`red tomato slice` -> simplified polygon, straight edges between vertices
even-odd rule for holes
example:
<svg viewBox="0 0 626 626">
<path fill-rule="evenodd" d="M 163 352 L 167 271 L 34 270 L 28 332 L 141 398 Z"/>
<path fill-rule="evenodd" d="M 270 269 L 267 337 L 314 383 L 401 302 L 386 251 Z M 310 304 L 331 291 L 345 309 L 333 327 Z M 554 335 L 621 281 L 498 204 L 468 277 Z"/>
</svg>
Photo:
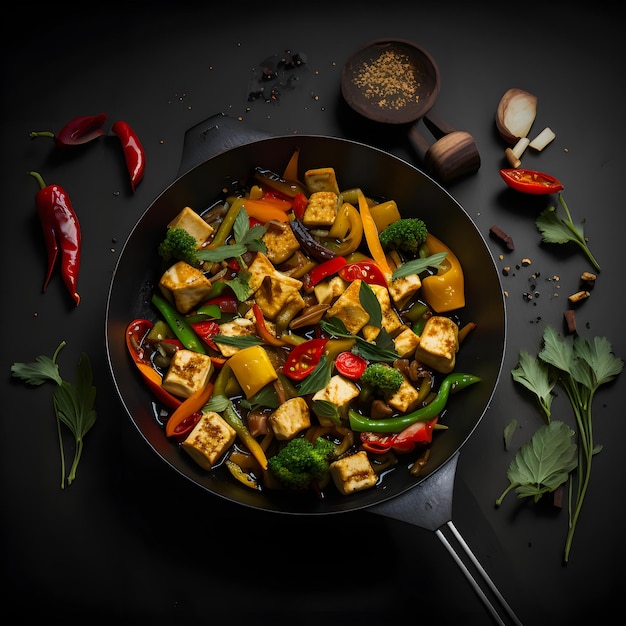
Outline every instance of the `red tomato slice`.
<svg viewBox="0 0 626 626">
<path fill-rule="evenodd" d="M 220 328 L 218 323 L 212 320 L 192 323 L 191 325 L 193 329 L 203 341 L 213 349 L 219 350 L 213 340 L 213 336 L 220 333 Z"/>
<path fill-rule="evenodd" d="M 308 198 L 302 193 L 297 193 L 293 199 L 292 209 L 293 209 L 295 215 L 298 219 L 302 219 L 305 210 L 308 204 Z"/>
<path fill-rule="evenodd" d="M 339 269 L 338 273 L 341 278 L 349 282 L 359 279 L 363 280 L 369 284 L 374 284 L 386 287 L 387 281 L 382 271 L 376 263 L 367 261 L 362 261 L 349 264 Z"/>
<path fill-rule="evenodd" d="M 328 338 L 317 338 L 303 342 L 292 349 L 282 369 L 285 375 L 293 380 L 300 381 L 307 377 L 314 369 L 318 364 L 323 354 Z"/>
<path fill-rule="evenodd" d="M 339 373 L 344 376 L 351 379 L 356 380 L 361 377 L 367 366 L 367 361 L 363 358 L 349 351 L 343 351 L 336 357 L 335 364 L 336 368 Z"/>
</svg>

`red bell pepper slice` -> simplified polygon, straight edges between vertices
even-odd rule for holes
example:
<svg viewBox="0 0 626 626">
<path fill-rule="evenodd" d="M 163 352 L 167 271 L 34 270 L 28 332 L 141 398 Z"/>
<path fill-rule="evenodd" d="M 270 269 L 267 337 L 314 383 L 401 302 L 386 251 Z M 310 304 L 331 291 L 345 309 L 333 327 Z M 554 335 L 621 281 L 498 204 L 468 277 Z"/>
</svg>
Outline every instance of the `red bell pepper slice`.
<svg viewBox="0 0 626 626">
<path fill-rule="evenodd" d="M 548 174 L 530 169 L 510 168 L 500 170 L 500 175 L 507 184 L 511 188 L 524 193 L 539 195 L 559 192 L 564 189 L 563 184 L 556 178 Z"/>
<path fill-rule="evenodd" d="M 220 333 L 220 328 L 218 323 L 213 320 L 209 320 L 205 321 L 197 322 L 190 324 L 198 336 L 209 346 L 218 352 L 218 348 L 213 340 L 214 336 Z"/>
<path fill-rule="evenodd" d="M 287 345 L 285 341 L 277 337 L 272 333 L 270 332 L 265 323 L 263 312 L 258 304 L 254 303 L 252 306 L 253 313 L 255 318 L 255 323 L 257 332 L 263 341 L 267 344 L 275 346 L 283 346 Z"/>
<path fill-rule="evenodd" d="M 308 199 L 306 195 L 302 193 L 297 193 L 293 199 L 292 208 L 294 213 L 297 218 L 301 220 L 304 214 L 306 208 L 308 204 Z"/>
<path fill-rule="evenodd" d="M 338 255 L 337 257 L 330 259 L 319 264 L 310 270 L 307 283 L 307 287 L 313 287 L 324 279 L 340 271 L 347 263 L 345 258 Z"/>
<path fill-rule="evenodd" d="M 170 393 L 162 387 L 162 379 L 160 375 L 152 366 L 150 362 L 145 356 L 143 345 L 146 337 L 154 325 L 151 321 L 143 319 L 136 319 L 128 325 L 126 332 L 126 343 L 128 351 L 148 387 L 157 398 L 161 402 L 167 407 L 171 409 L 176 409 L 181 405 L 182 401 Z"/>
<path fill-rule="evenodd" d="M 357 380 L 362 376 L 367 366 L 367 362 L 364 358 L 349 351 L 343 351 L 335 358 L 335 367 L 340 374 L 350 379 Z"/>
<path fill-rule="evenodd" d="M 434 427 L 438 420 L 438 416 L 431 419 L 417 422 L 409 426 L 399 433 L 387 433 L 361 432 L 360 437 L 363 448 L 374 454 L 383 454 L 392 449 L 398 453 L 407 453 L 413 451 L 417 444 L 424 444 L 432 442 L 432 434 Z"/>
<path fill-rule="evenodd" d="M 293 380 L 300 381 L 307 377 L 313 371 L 320 361 L 329 338 L 315 338 L 304 342 L 294 347 L 287 358 L 285 363 L 282 368 L 283 373 Z"/>
<path fill-rule="evenodd" d="M 341 278 L 349 282 L 360 279 L 369 284 L 374 284 L 386 287 L 387 281 L 381 269 L 376 263 L 368 261 L 362 261 L 351 263 L 340 269 L 338 273 Z"/>
</svg>

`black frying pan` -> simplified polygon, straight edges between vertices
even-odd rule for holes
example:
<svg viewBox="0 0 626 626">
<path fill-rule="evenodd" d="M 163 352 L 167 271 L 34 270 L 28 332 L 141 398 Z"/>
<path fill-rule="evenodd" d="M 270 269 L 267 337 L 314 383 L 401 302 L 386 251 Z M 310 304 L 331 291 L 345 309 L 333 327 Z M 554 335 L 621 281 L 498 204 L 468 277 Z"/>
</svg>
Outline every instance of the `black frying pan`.
<svg viewBox="0 0 626 626">
<path fill-rule="evenodd" d="M 367 508 L 435 530 L 448 521 L 451 507 L 432 514 L 445 516 L 410 519 L 416 495 L 434 493 L 434 500 L 446 502 L 451 496 L 458 452 L 480 422 L 496 388 L 504 357 L 506 326 L 503 294 L 497 270 L 485 241 L 465 211 L 446 190 L 412 165 L 380 150 L 349 140 L 319 136 L 291 136 L 256 139 L 229 135 L 227 117 L 199 125 L 188 133 L 181 176 L 158 196 L 141 217 L 125 243 L 112 279 L 106 313 L 106 344 L 112 377 L 126 412 L 147 444 L 172 468 L 210 494 L 244 506 L 275 513 L 302 515 L 321 515 L 342 513 Z M 461 314 L 465 321 L 474 320 L 478 325 L 458 355 L 457 370 L 477 374 L 483 381 L 450 398 L 446 418 L 449 429 L 437 433 L 429 460 L 421 477 L 414 477 L 400 467 L 384 480 L 384 489 L 375 488 L 348 496 L 331 493 L 322 501 L 312 497 L 297 497 L 276 491 L 253 491 L 234 481 L 224 468 L 206 472 L 166 438 L 153 413 L 153 398 L 141 380 L 125 348 L 125 330 L 129 322 L 138 317 L 156 318 L 149 301 L 160 270 L 155 250 L 163 235 L 165 225 L 186 205 L 201 211 L 215 200 L 223 187 L 233 180 L 246 180 L 256 165 L 281 172 L 295 148 L 300 148 L 300 169 L 334 166 L 343 189 L 366 184 L 368 193 L 395 199 L 404 216 L 418 216 L 425 220 L 431 232 L 452 247 L 465 269 L 467 305 Z M 216 133 L 221 135 L 223 151 L 212 157 L 211 140 Z M 188 149 L 191 142 L 196 157 L 209 159 L 185 171 L 195 160 Z"/>
</svg>

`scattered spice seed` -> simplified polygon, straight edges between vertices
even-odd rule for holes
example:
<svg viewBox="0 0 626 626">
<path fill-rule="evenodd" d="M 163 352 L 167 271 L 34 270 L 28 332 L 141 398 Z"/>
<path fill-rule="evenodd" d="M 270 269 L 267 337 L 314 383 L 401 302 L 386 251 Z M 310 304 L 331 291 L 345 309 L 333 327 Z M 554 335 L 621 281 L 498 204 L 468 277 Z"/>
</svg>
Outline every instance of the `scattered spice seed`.
<svg viewBox="0 0 626 626">
<path fill-rule="evenodd" d="M 514 242 L 511 236 L 504 232 L 501 228 L 496 225 L 492 225 L 490 229 L 490 234 L 496 239 L 500 241 L 505 244 L 508 250 L 513 251 L 515 248 Z"/>
</svg>

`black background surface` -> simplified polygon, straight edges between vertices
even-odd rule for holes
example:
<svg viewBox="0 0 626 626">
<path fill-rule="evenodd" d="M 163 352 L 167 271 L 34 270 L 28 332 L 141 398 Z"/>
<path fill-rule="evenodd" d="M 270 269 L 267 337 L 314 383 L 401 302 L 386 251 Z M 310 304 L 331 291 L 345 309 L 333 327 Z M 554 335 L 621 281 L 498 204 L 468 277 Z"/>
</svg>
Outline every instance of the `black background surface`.
<svg viewBox="0 0 626 626">
<path fill-rule="evenodd" d="M 576 221 L 584 220 L 590 246 L 604 267 L 590 298 L 576 311 L 581 336 L 606 335 L 618 356 L 626 356 L 626 339 L 619 303 L 623 296 L 623 182 L 625 167 L 621 91 L 624 62 L 622 23 L 600 3 L 578 7 L 559 2 L 538 4 L 390 2 L 349 4 L 318 2 L 311 5 L 165 2 L 106 4 L 78 9 L 57 5 L 35 11 L 18 6 L 15 19 L 3 19 L 2 210 L 2 369 L 4 373 L 0 427 L 2 498 L 2 613 L 14 624 L 36 616 L 76 623 L 100 617 L 168 624 L 283 619 L 305 624 L 358 622 L 362 624 L 489 624 L 491 618 L 433 532 L 365 512 L 312 519 L 265 515 L 218 500 L 175 474 L 150 451 L 123 412 L 108 373 L 104 341 L 104 316 L 109 284 L 122 244 L 145 209 L 177 177 L 185 130 L 220 111 L 266 133 L 335 135 L 361 140 L 413 161 L 407 128 L 383 128 L 360 119 L 341 102 L 340 69 L 354 49 L 382 37 L 410 39 L 426 48 L 438 62 L 442 83 L 435 111 L 455 127 L 474 134 L 483 160 L 478 174 L 448 186 L 487 240 L 498 268 L 510 265 L 513 272 L 501 278 L 507 297 L 508 340 L 503 375 L 488 412 L 459 455 L 452 519 L 524 624 L 611 624 L 610 615 L 621 610 L 617 570 L 623 562 L 623 379 L 601 389 L 594 405 L 596 441 L 605 447 L 595 459 L 592 480 L 568 565 L 561 565 L 568 510 L 526 504 L 509 495 L 499 510 L 493 503 L 507 485 L 506 471 L 514 453 L 543 422 L 531 397 L 510 380 L 520 349 L 535 355 L 546 323 L 561 329 L 567 295 L 578 290 L 578 276 L 590 267 L 580 253 L 568 246 L 542 246 L 533 221 L 542 209 L 557 201 L 556 196 L 534 197 L 513 193 L 500 179 L 505 146 L 495 130 L 494 115 L 501 96 L 510 86 L 528 90 L 540 98 L 532 137 L 548 125 L 558 138 L 541 153 L 525 152 L 523 166 L 552 173 L 565 184 L 564 196 Z M 87 437 L 76 483 L 61 491 L 59 458 L 50 387 L 30 389 L 10 377 L 10 364 L 52 354 L 61 340 L 68 341 L 59 361 L 69 378 L 82 351 L 90 355 L 97 388 L 98 421 Z M 69 191 L 84 231 L 79 308 L 74 308 L 58 275 L 42 295 L 45 255 L 34 203 L 37 183 L 25 173 L 34 168 Z M 72 116 L 102 112 L 133 125 L 148 153 L 145 178 L 132 195 L 118 141 L 113 136 L 72 154 L 60 154 L 47 139 L 29 140 L 30 130 L 58 130 Z M 248 101 L 251 83 L 263 59 L 288 52 L 302 52 L 308 60 L 294 87 L 274 102 Z M 493 223 L 513 236 L 517 249 L 510 253 L 487 235 Z M 562 392 L 552 404 L 556 417 L 574 425 L 571 411 Z M 512 451 L 503 449 L 503 428 L 514 417 L 519 423 Z M 307 556 L 294 562 L 292 546 L 302 543 Z M 540 294 L 529 302 L 522 295 L 531 290 Z M 525 256 L 533 264 L 515 269 Z"/>
</svg>

